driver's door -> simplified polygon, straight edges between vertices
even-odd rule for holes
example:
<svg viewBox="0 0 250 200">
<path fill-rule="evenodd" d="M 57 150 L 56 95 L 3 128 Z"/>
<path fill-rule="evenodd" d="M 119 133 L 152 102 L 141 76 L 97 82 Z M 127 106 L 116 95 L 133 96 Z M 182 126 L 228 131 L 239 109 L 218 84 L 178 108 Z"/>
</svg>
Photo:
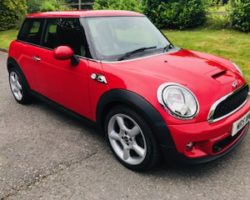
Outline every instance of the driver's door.
<svg viewBox="0 0 250 200">
<path fill-rule="evenodd" d="M 46 26 L 42 44 L 43 48 L 39 51 L 40 63 L 37 68 L 37 92 L 68 109 L 87 117 L 91 115 L 89 96 L 89 61 L 82 58 L 77 66 L 73 66 L 70 60 L 58 60 L 54 57 L 53 50 L 55 48 L 62 45 L 66 45 L 72 48 L 77 56 L 84 56 L 85 52 L 85 42 L 83 29 L 79 22 L 79 19 L 70 18 L 70 19 L 63 18 L 59 19 L 47 19 Z"/>
</svg>

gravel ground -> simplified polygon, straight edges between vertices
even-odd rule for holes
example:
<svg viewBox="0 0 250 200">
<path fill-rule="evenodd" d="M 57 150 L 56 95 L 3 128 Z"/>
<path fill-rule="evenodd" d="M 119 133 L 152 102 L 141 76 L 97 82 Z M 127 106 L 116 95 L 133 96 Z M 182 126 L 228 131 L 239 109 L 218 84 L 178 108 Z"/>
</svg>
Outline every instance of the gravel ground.
<svg viewBox="0 0 250 200">
<path fill-rule="evenodd" d="M 103 139 L 94 128 L 87 124 L 72 118 L 40 102 L 27 106 L 18 105 L 13 98 L 9 90 L 6 66 L 6 53 L 0 53 L 0 199 L 16 199 L 21 200 L 34 199 L 88 199 L 93 200 L 98 199 L 113 200 L 126 199 L 145 200 L 172 199 L 200 199 L 209 200 L 250 199 L 250 144 L 250 136 L 246 137 L 242 144 L 231 154 L 217 161 L 203 165 L 186 167 L 178 165 L 163 164 L 157 168 L 147 173 L 137 173 L 130 171 L 119 164 L 112 155 Z"/>
</svg>

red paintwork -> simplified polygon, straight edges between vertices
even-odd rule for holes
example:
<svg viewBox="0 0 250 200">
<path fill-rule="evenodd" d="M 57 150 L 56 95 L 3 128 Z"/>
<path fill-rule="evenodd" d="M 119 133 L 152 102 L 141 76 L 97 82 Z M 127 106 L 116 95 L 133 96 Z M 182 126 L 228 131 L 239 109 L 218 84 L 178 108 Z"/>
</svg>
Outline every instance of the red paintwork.
<svg viewBox="0 0 250 200">
<path fill-rule="evenodd" d="M 250 110 L 250 101 L 242 108 L 232 115 L 216 123 L 209 124 L 207 119 L 210 108 L 215 101 L 233 91 L 232 82 L 236 79 L 239 83 L 239 87 L 245 84 L 246 82 L 235 68 L 232 63 L 225 59 L 199 52 L 184 50 L 156 55 L 137 59 L 118 62 L 108 63 L 82 59 L 78 66 L 72 66 L 69 59 L 64 61 L 55 59 L 53 50 L 41 48 L 17 41 L 13 41 L 10 47 L 9 56 L 15 59 L 22 69 L 30 85 L 31 89 L 41 94 L 71 110 L 93 121 L 96 121 L 96 110 L 100 97 L 107 91 L 114 89 L 123 89 L 132 91 L 144 97 L 161 115 L 167 124 L 176 146 L 177 151 L 190 158 L 197 158 L 205 156 L 212 155 L 211 147 L 214 142 L 229 135 L 232 128 L 232 123 L 236 121 Z M 199 114 L 193 120 L 180 120 L 173 117 L 159 104 L 156 93 L 159 85 L 168 82 L 175 82 L 186 86 L 195 94 L 199 102 L 200 110 Z M 135 13 L 120 11 L 115 12 L 107 11 L 100 11 L 98 12 L 90 11 L 78 12 L 66 12 L 33 14 L 28 17 L 74 16 L 84 16 L 131 15 L 141 15 Z M 90 79 L 91 73 L 104 74 L 109 84 L 106 85 Z M 198 143 L 192 152 L 188 152 L 185 148 L 186 144 L 191 141 Z M 224 75 L 216 79 L 212 78 L 212 75 L 227 70 Z M 31 57 L 36 56 L 41 58 L 41 62 L 35 62 Z"/>
<path fill-rule="evenodd" d="M 27 15 L 28 18 L 44 18 L 63 17 L 88 17 L 105 16 L 145 16 L 142 14 L 130 11 L 126 11 L 114 10 L 113 11 L 107 10 L 99 10 L 93 11 L 87 10 L 85 11 L 65 11 L 55 12 L 51 12 L 35 13 Z"/>
<path fill-rule="evenodd" d="M 54 57 L 57 59 L 62 60 L 66 60 L 71 58 L 74 54 L 73 50 L 70 47 L 66 46 L 60 46 L 54 49 Z"/>
</svg>

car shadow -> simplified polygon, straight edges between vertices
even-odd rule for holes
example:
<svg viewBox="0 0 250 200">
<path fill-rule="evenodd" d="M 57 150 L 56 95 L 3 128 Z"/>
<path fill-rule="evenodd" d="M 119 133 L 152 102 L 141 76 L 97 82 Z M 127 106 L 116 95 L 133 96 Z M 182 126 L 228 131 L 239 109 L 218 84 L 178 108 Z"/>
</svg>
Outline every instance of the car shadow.
<svg viewBox="0 0 250 200">
<path fill-rule="evenodd" d="M 234 151 L 216 160 L 205 163 L 199 164 L 186 164 L 174 162 L 164 161 L 162 161 L 158 168 L 155 169 L 148 172 L 152 175 L 156 177 L 169 177 L 182 178 L 180 179 L 187 178 L 200 179 L 204 177 L 208 177 L 221 174 L 221 172 L 224 173 L 224 172 L 230 170 L 228 169 L 233 167 L 231 166 L 239 165 L 235 162 L 239 162 L 236 160 L 239 159 L 242 146 L 238 146 Z M 244 142 L 243 140 L 242 145 Z"/>
<path fill-rule="evenodd" d="M 38 110 L 43 110 L 49 114 L 52 118 L 56 118 L 58 120 L 66 123 L 73 127 L 77 128 L 78 129 L 83 130 L 84 134 L 87 134 L 96 137 L 96 139 L 100 140 L 103 139 L 103 135 L 98 129 L 94 122 L 92 122 L 86 118 L 80 117 L 75 115 L 68 112 L 63 111 L 63 109 L 59 109 L 52 104 L 48 103 L 38 99 L 35 99 L 33 104 L 32 105 L 37 107 L 40 109 Z"/>
<path fill-rule="evenodd" d="M 220 172 L 221 171 L 234 164 L 237 158 L 241 151 L 241 145 L 236 148 L 237 151 L 233 151 L 217 160 L 206 163 L 200 164 L 189 165 L 170 161 L 161 161 L 159 165 L 151 170 L 146 172 L 138 173 L 142 176 L 153 176 L 156 178 L 179 178 L 183 179 L 188 178 L 199 178 L 211 176 Z M 109 148 L 104 139 L 104 134 L 99 131 L 95 124 L 91 123 L 87 120 L 74 117 L 58 109 L 51 105 L 39 100 L 38 100 L 33 104 L 38 107 L 42 110 L 44 110 L 49 113 L 52 117 L 69 124 L 73 127 L 82 130 L 82 134 L 84 134 L 96 140 L 102 147 L 106 152 L 111 154 Z M 119 162 L 114 159 L 113 156 L 114 162 Z M 245 141 L 241 142 L 244 143 Z"/>
</svg>

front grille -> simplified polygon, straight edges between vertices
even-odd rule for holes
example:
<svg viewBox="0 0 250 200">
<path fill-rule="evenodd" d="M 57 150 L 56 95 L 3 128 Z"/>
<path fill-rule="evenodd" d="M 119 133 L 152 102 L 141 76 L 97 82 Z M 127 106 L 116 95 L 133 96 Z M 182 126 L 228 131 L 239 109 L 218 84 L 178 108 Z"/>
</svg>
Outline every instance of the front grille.
<svg viewBox="0 0 250 200">
<path fill-rule="evenodd" d="M 231 95 L 224 100 L 218 104 L 214 111 L 212 118 L 214 120 L 221 118 L 229 114 L 238 108 L 245 102 L 248 97 L 249 90 L 249 86 L 247 85 L 243 87 L 236 92 Z"/>
</svg>

